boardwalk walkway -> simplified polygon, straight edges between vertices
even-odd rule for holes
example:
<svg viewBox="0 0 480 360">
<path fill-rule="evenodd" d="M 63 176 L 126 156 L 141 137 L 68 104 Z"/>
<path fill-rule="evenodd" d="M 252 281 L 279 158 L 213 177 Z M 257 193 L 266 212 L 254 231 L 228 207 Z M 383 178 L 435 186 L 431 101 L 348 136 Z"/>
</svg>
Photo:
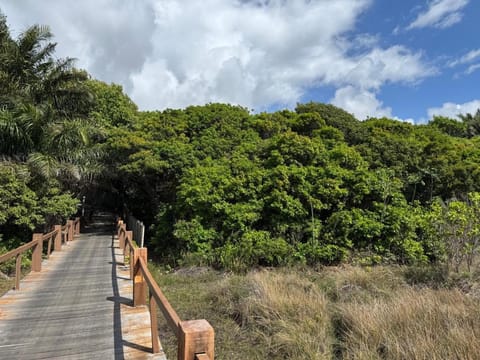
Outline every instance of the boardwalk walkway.
<svg viewBox="0 0 480 360">
<path fill-rule="evenodd" d="M 131 304 L 132 284 L 128 279 L 129 271 L 123 267 L 123 257 L 115 246 L 110 221 L 103 224 L 97 223 L 63 248 L 61 252 L 54 252 L 48 261 L 44 261 L 41 273 L 31 273 L 23 279 L 20 291 L 10 291 L 0 298 L 0 359 L 165 359 L 163 354 L 151 355 L 151 337 L 149 313 L 147 307 L 132 308 Z"/>
</svg>

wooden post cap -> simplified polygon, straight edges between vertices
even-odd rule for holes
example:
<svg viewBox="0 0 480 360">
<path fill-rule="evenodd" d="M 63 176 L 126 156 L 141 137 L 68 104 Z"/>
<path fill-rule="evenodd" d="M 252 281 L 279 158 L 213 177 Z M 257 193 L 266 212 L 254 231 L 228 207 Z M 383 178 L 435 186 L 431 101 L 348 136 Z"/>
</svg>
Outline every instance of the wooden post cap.
<svg viewBox="0 0 480 360">
<path fill-rule="evenodd" d="M 194 360 L 196 354 L 206 354 L 210 359 L 214 360 L 214 330 L 207 320 L 201 319 L 203 320 L 197 320 L 183 321 L 180 323 L 178 349 L 178 359 L 185 360 Z"/>
</svg>

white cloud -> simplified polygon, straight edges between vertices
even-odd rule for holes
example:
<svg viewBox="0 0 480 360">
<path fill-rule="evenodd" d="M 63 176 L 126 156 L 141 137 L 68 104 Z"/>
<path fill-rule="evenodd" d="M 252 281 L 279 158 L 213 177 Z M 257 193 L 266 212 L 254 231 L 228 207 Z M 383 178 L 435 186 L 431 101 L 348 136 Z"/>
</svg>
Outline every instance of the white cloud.
<svg viewBox="0 0 480 360">
<path fill-rule="evenodd" d="M 433 0 L 428 5 L 428 9 L 420 13 L 417 17 L 407 28 L 408 29 L 422 28 L 426 27 L 447 28 L 461 21 L 463 15 L 462 10 L 469 2 L 469 0 Z"/>
<path fill-rule="evenodd" d="M 445 103 L 440 107 L 434 108 L 430 108 L 427 110 L 430 120 L 435 115 L 439 116 L 443 116 L 453 118 L 457 117 L 460 114 L 465 114 L 469 113 L 474 115 L 480 107 L 480 100 L 472 100 L 472 101 L 461 104 L 450 102 Z"/>
<path fill-rule="evenodd" d="M 461 57 L 460 58 L 450 62 L 448 64 L 449 67 L 453 67 L 470 63 L 474 61 L 480 57 L 480 49 L 476 49 L 470 51 L 466 54 Z"/>
<path fill-rule="evenodd" d="M 346 110 L 347 111 L 353 113 L 359 120 L 364 120 L 368 117 L 379 117 L 377 118 L 385 117 L 392 118 L 392 109 L 389 107 L 384 107 L 382 102 L 378 100 L 373 92 L 351 86 L 347 86 L 337 90 L 334 97 L 331 101 L 331 103 Z"/>
<path fill-rule="evenodd" d="M 391 82 L 395 82 L 414 83 L 426 77 L 436 73 L 435 69 L 430 68 L 423 63 L 421 53 L 414 53 L 402 46 L 397 45 L 384 49 L 376 47 L 372 49 L 367 53 L 347 60 L 340 72 L 340 77 L 336 82 L 342 85 L 344 81 L 359 87 L 379 89 L 384 83 Z M 343 69 L 346 73 L 341 73 Z"/>
<path fill-rule="evenodd" d="M 369 5 L 371 1 L 340 0 L 335 2 L 307 1 L 269 1 L 258 7 L 246 2 L 232 6 L 231 2 L 220 0 L 206 0 L 201 4 L 195 1 L 187 0 L 180 3 L 175 1 L 157 3 L 156 8 L 157 28 L 153 37 L 155 50 L 152 59 L 164 59 L 160 67 L 157 60 L 146 62 L 142 70 L 132 75 L 134 86 L 133 96 L 144 108 L 176 106 L 213 101 L 227 101 L 259 109 L 275 104 L 293 106 L 310 87 L 326 85 L 341 87 L 351 85 L 368 89 L 377 89 L 387 82 L 414 82 L 432 74 L 433 70 L 424 64 L 420 53 L 414 53 L 401 46 L 394 46 L 385 49 L 377 46 L 378 38 L 367 34 L 357 36 L 350 42 L 343 34 L 354 28 L 355 20 Z M 144 93 L 144 81 L 155 82 L 154 74 L 163 79 L 167 73 L 168 80 L 155 86 L 163 88 Z M 357 50 L 357 55 L 346 55 L 351 50 Z M 177 40 L 182 37 L 181 45 Z"/>
<path fill-rule="evenodd" d="M 471 74 L 477 70 L 480 69 L 480 63 L 478 63 L 476 64 L 470 65 L 466 71 L 465 73 L 468 75 Z"/>
<path fill-rule="evenodd" d="M 358 120 L 365 120 L 368 118 L 380 118 L 384 117 L 414 124 L 415 120 L 411 118 L 403 119 L 393 115 L 391 107 L 385 106 L 382 101 L 378 100 L 376 94 L 372 91 L 352 86 L 345 86 L 347 87 L 340 88 L 335 92 L 335 96 L 331 99 L 331 103 L 353 114 Z"/>
<path fill-rule="evenodd" d="M 12 30 L 16 35 L 33 24 L 49 25 L 55 37 L 54 41 L 58 43 L 56 55 L 60 57 L 73 57 L 77 59 L 77 66 L 86 69 L 95 76 L 107 81 L 120 83 L 130 90 L 129 74 L 142 68 L 143 64 L 151 54 L 153 49 L 150 39 L 155 27 L 153 9 L 149 2 L 130 0 L 93 0 L 71 1 L 45 0 L 40 2 L 35 0 L 0 0 L 0 8 L 5 14 Z"/>
<path fill-rule="evenodd" d="M 435 70 L 424 62 L 423 54 L 399 45 L 381 47 L 377 36 L 354 33 L 356 20 L 369 8 L 373 0 L 341 0 L 331 1 L 309 0 L 203 0 L 86 0 L 73 3 L 57 0 L 31 1 L 0 0 L 0 7 L 5 11 L 9 24 L 18 29 L 34 23 L 50 24 L 59 44 L 59 55 L 79 57 L 79 64 L 99 79 L 121 83 L 141 109 L 160 109 L 212 102 L 230 102 L 262 111 L 272 105 L 294 106 L 310 88 L 332 86 L 338 89 L 334 102 L 348 104 L 349 110 L 361 116 L 391 116 L 391 110 L 383 106 L 375 96 L 385 83 L 403 83 L 412 84 L 434 74 Z"/>
</svg>

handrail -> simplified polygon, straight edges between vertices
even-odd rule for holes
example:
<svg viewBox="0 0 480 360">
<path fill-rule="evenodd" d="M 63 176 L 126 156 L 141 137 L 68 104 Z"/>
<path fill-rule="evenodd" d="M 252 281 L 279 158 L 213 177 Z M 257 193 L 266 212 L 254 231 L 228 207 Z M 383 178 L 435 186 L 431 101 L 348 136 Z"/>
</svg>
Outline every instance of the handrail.
<svg viewBox="0 0 480 360">
<path fill-rule="evenodd" d="M 131 265 L 131 260 L 133 256 L 134 250 L 137 247 L 133 240 L 133 231 L 126 231 L 126 225 L 122 221 L 119 225 L 118 229 L 119 247 L 123 250 L 124 260 L 127 253 Z M 133 266 L 130 266 L 130 277 L 133 278 Z"/>
<path fill-rule="evenodd" d="M 158 335 L 156 308 L 159 307 L 170 328 L 174 333 L 178 341 L 178 360 L 214 360 L 214 329 L 205 319 L 199 320 L 182 321 L 167 299 L 154 279 L 148 268 L 147 261 L 147 248 L 136 248 L 133 236 L 133 231 L 126 231 L 126 225 L 120 219 L 117 224 L 117 234 L 119 247 L 123 250 L 124 255 L 129 253 L 130 271 L 130 277 L 133 282 L 133 302 L 134 306 L 146 305 L 147 287 L 149 291 L 149 305 L 151 325 L 152 347 L 153 353 L 160 353 L 160 345 Z"/>
<path fill-rule="evenodd" d="M 68 220 L 64 226 L 59 225 L 55 225 L 53 230 L 46 234 L 40 233 L 34 233 L 32 236 L 32 241 L 22 245 L 0 256 L 0 263 L 2 263 L 15 257 L 16 257 L 15 275 L 15 290 L 19 290 L 20 288 L 21 265 L 22 255 L 27 251 L 33 248 L 31 263 L 31 269 L 35 272 L 40 272 L 42 267 L 43 241 L 48 240 L 47 252 L 46 256 L 49 258 L 53 242 L 55 251 L 61 251 L 62 241 L 62 229 L 66 230 L 65 242 L 72 241 L 74 240 L 74 236 L 80 233 L 80 218 L 76 218 L 75 220 Z"/>
<path fill-rule="evenodd" d="M 58 230 L 59 229 L 56 229 L 52 231 L 43 235 L 42 237 L 43 241 L 47 240 L 47 239 L 51 238 L 57 234 Z"/>
<path fill-rule="evenodd" d="M 139 259 L 140 269 L 142 272 L 146 282 L 147 283 L 152 295 L 156 301 L 160 308 L 168 324 L 177 337 L 179 332 L 179 326 L 181 322 L 179 317 L 176 312 L 170 304 L 151 274 L 144 259 L 141 256 Z"/>
<path fill-rule="evenodd" d="M 37 245 L 38 241 L 37 240 L 33 240 L 28 243 L 22 245 L 2 255 L 0 255 L 0 263 L 2 263 L 16 256 L 17 255 L 21 254 L 26 251 Z"/>
</svg>

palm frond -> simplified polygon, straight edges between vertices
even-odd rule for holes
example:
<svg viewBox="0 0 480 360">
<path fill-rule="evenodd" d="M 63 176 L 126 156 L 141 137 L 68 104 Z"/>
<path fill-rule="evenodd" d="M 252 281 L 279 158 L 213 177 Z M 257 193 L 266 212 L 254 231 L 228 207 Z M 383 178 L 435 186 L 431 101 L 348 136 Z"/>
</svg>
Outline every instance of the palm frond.
<svg viewBox="0 0 480 360">
<path fill-rule="evenodd" d="M 32 174 L 35 174 L 45 179 L 57 177 L 61 171 L 61 167 L 59 162 L 52 156 L 42 153 L 37 152 L 29 154 L 27 161 L 27 164 Z"/>
<path fill-rule="evenodd" d="M 10 111 L 2 111 L 0 114 L 0 153 L 8 155 L 21 154 L 27 154 L 33 147 L 33 142 L 30 136 L 29 128 L 29 124 L 21 119 L 16 118 Z"/>
</svg>

